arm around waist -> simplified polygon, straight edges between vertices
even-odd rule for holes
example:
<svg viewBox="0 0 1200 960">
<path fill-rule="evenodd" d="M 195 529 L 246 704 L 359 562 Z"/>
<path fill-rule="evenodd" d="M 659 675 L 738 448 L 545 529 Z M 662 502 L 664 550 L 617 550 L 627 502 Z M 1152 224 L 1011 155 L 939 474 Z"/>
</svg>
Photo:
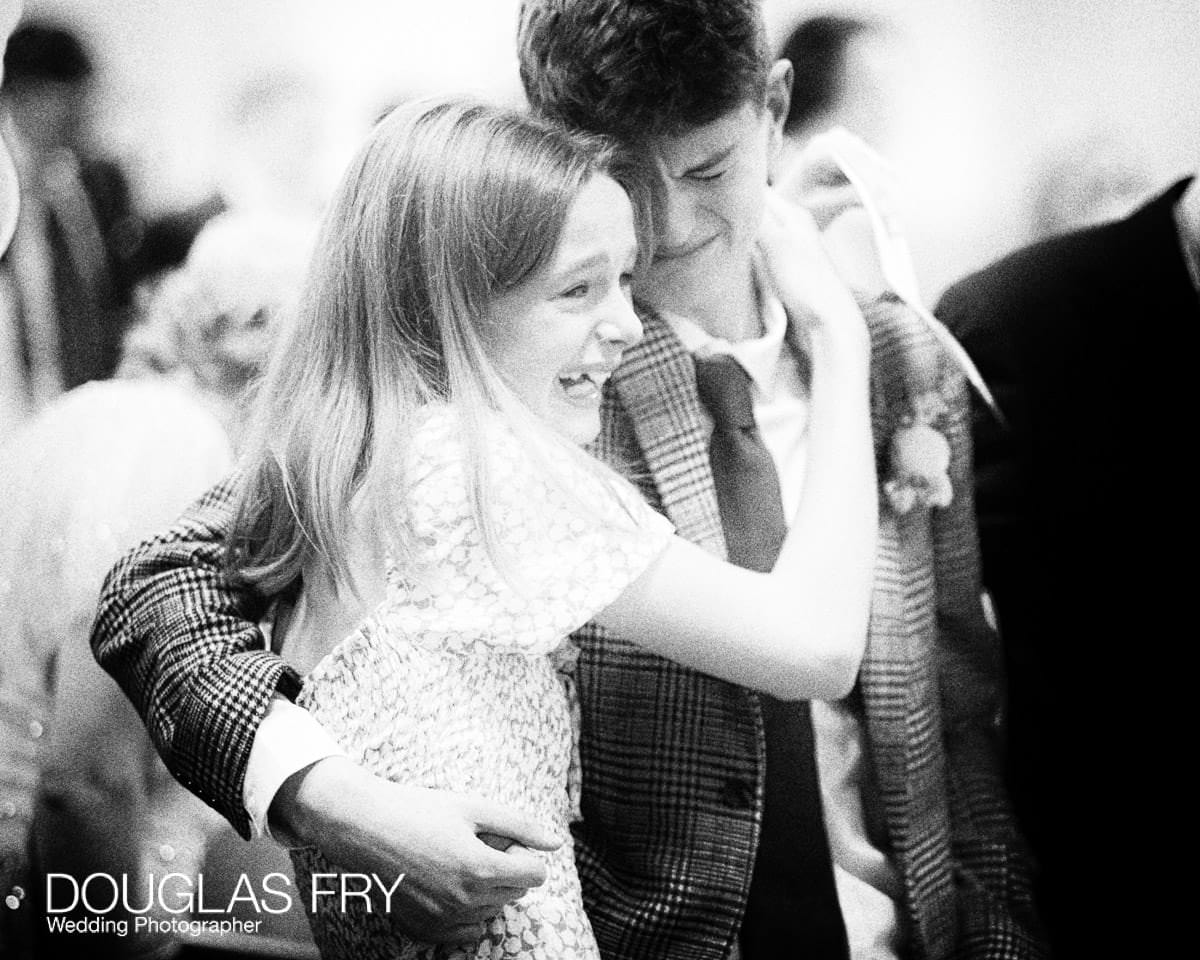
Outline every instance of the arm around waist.
<svg viewBox="0 0 1200 960">
<path fill-rule="evenodd" d="M 245 837 L 251 829 L 242 796 L 242 783 L 255 732 L 276 690 L 292 698 L 299 690 L 299 677 L 277 656 L 268 650 L 257 624 L 267 608 L 267 598 L 228 580 L 222 568 L 223 540 L 232 521 L 233 481 L 227 480 L 212 489 L 169 530 L 139 545 L 120 560 L 104 583 L 91 640 L 99 664 L 116 679 L 139 712 L 169 770 L 186 787 L 221 813 Z"/>
</svg>

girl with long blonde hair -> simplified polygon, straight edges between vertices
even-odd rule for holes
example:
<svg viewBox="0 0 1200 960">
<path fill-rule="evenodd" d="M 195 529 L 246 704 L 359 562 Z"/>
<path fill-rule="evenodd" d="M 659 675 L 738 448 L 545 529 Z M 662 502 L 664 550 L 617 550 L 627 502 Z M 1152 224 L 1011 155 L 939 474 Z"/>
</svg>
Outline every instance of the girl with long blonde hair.
<svg viewBox="0 0 1200 960">
<path fill-rule="evenodd" d="M 233 571 L 271 593 L 302 582 L 295 608 L 275 629 L 284 653 L 307 676 L 299 702 L 338 739 L 350 758 L 385 779 L 491 797 L 569 837 L 570 699 L 550 659 L 572 631 L 591 619 L 659 654 L 730 681 L 792 699 L 841 698 L 854 682 L 865 642 L 876 525 L 875 473 L 869 424 L 867 335 L 862 323 L 814 323 L 806 330 L 813 371 L 810 474 L 773 575 L 733 567 L 680 539 L 626 480 L 579 449 L 600 431 L 606 382 L 643 334 L 630 292 L 649 234 L 648 180 L 610 144 L 518 113 L 480 104 L 428 100 L 399 109 L 382 121 L 351 165 L 327 217 L 297 316 L 265 379 L 230 552 Z M 395 933 L 382 902 L 320 905 L 311 922 L 323 954 L 338 957 L 596 957 L 569 842 L 547 856 L 547 881 L 499 912 L 472 942 L 455 946 L 419 944 Z M 764 254 L 764 268 L 782 274 L 811 253 L 782 240 Z M 294 852 L 300 886 L 310 888 L 313 873 L 337 872 L 318 849 Z"/>
</svg>

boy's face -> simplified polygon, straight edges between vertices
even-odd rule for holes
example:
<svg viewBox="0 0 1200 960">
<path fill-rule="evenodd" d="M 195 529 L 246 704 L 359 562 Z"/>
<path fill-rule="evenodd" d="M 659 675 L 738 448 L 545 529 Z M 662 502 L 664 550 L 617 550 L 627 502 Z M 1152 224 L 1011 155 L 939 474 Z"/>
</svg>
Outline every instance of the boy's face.
<svg viewBox="0 0 1200 960">
<path fill-rule="evenodd" d="M 677 135 L 654 137 L 642 146 L 648 150 L 656 168 L 654 220 L 655 257 L 645 276 L 639 279 L 638 296 L 654 306 L 669 310 L 681 291 L 700 289 L 732 271 L 744 274 L 750 262 L 763 213 L 769 170 L 778 153 L 791 83 L 790 65 L 783 61 L 772 71 L 766 104 L 746 102 L 709 123 Z"/>
</svg>

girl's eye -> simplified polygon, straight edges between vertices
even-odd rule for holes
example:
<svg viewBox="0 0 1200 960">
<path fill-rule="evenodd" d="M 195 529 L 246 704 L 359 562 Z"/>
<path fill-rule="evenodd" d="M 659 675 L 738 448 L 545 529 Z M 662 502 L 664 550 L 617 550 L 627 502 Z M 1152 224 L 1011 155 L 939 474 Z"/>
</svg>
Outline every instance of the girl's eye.
<svg viewBox="0 0 1200 960">
<path fill-rule="evenodd" d="M 700 182 L 710 182 L 718 180 L 723 177 L 726 171 L 723 169 L 715 171 L 709 171 L 694 173 L 689 175 L 692 180 Z"/>
<path fill-rule="evenodd" d="M 565 291 L 562 295 L 564 298 L 575 299 L 580 299 L 587 296 L 591 287 L 586 283 L 579 283 Z"/>
<path fill-rule="evenodd" d="M 623 291 L 631 289 L 633 282 L 633 272 L 626 272 L 621 274 L 620 279 L 620 285 Z"/>
</svg>

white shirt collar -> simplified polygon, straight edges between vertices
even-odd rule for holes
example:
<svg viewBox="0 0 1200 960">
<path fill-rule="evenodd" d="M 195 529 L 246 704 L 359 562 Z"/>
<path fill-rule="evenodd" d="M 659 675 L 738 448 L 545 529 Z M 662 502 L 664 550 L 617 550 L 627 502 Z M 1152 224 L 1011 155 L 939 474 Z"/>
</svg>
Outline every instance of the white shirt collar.
<svg viewBox="0 0 1200 960">
<path fill-rule="evenodd" d="M 761 319 L 764 332 L 760 337 L 734 343 L 711 335 L 692 319 L 664 311 L 658 313 L 671 327 L 689 353 L 700 356 L 723 354 L 733 356 L 743 366 L 762 397 L 771 395 L 787 329 L 787 316 L 780 299 L 760 289 Z"/>
</svg>

